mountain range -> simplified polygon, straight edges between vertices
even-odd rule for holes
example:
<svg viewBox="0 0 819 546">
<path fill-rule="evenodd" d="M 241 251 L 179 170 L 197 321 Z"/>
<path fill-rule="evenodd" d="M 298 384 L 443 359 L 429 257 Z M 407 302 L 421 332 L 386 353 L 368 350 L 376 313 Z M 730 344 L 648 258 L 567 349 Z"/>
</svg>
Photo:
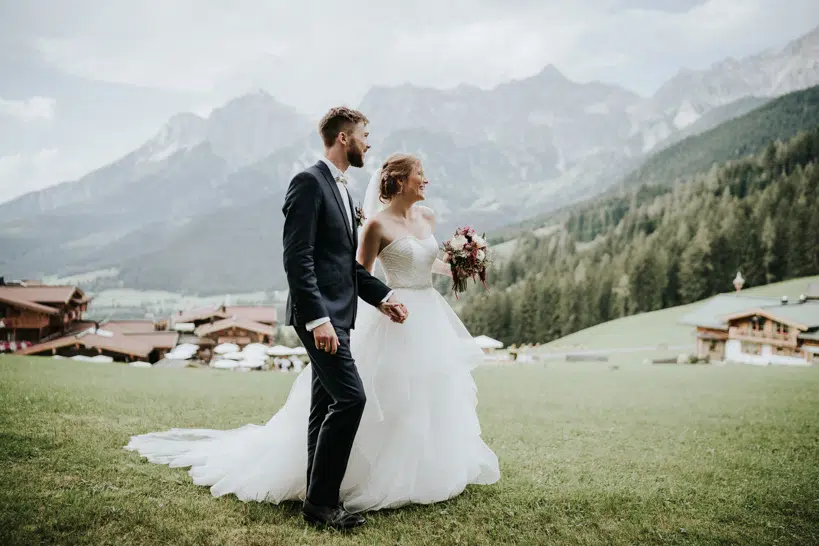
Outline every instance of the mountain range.
<svg viewBox="0 0 819 546">
<path fill-rule="evenodd" d="M 365 168 L 352 171 L 351 193 L 360 200 L 370 174 L 389 152 L 406 151 L 420 155 L 430 182 L 428 204 L 439 213 L 439 238 L 465 222 L 489 231 L 593 197 L 632 175 L 645 161 L 675 143 L 744 114 L 783 94 L 819 84 L 819 28 L 781 49 L 740 60 L 728 59 L 705 70 L 682 70 L 648 99 L 609 83 L 571 81 L 552 65 L 533 76 L 484 89 L 463 85 L 446 91 L 409 85 L 372 88 L 357 106 L 370 118 L 371 145 Z M 85 176 L 0 204 L 0 269 L 6 277 L 21 278 L 74 274 L 113 267 L 119 270 L 119 277 L 105 281 L 136 287 L 203 293 L 284 288 L 281 254 L 282 197 L 289 180 L 300 169 L 315 162 L 322 149 L 315 122 L 261 90 L 234 99 L 205 117 L 183 112 L 169 119 L 149 141 L 124 157 Z"/>
</svg>

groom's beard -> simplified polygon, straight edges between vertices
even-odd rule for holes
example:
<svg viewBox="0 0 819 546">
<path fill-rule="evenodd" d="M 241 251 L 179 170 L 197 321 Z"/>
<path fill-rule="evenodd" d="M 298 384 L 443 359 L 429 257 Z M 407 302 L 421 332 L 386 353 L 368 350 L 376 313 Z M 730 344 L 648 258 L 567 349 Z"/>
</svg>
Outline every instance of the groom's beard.
<svg viewBox="0 0 819 546">
<path fill-rule="evenodd" d="M 354 167 L 358 168 L 362 168 L 364 165 L 364 154 L 360 150 L 354 149 L 349 149 L 347 152 L 347 159 L 349 164 Z"/>
</svg>

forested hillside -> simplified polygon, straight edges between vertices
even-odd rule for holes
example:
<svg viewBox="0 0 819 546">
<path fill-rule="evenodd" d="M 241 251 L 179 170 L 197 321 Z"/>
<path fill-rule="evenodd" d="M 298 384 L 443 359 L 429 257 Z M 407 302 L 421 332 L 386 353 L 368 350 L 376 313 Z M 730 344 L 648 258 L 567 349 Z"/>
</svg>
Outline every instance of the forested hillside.
<svg viewBox="0 0 819 546">
<path fill-rule="evenodd" d="M 490 273 L 491 294 L 481 295 L 474 289 L 460 313 L 471 332 L 490 335 L 507 343 L 546 342 L 593 325 L 627 315 L 691 302 L 731 289 L 731 281 L 739 269 L 750 286 L 819 273 L 819 126 L 785 142 L 771 142 L 760 154 L 728 162 L 693 177 L 686 175 L 665 183 L 639 186 L 625 196 L 604 198 L 567 214 L 563 229 L 548 237 L 522 237 L 513 256 Z"/>
</svg>

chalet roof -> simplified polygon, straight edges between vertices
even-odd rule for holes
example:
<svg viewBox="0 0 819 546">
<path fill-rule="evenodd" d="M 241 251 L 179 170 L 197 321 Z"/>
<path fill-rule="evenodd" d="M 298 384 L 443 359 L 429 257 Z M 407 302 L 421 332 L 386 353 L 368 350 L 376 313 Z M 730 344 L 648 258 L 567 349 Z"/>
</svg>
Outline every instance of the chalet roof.
<svg viewBox="0 0 819 546">
<path fill-rule="evenodd" d="M 138 341 L 140 343 L 150 345 L 152 349 L 171 349 L 177 345 L 179 338 L 179 333 L 174 331 L 153 331 L 151 332 L 136 332 L 125 334 L 125 337 Z"/>
<path fill-rule="evenodd" d="M 232 327 L 236 327 L 255 332 L 271 336 L 275 336 L 275 329 L 268 325 L 251 320 L 235 317 L 230 318 L 218 321 L 211 324 L 206 324 L 197 328 L 195 332 L 197 336 L 206 336 Z"/>
<path fill-rule="evenodd" d="M 49 315 L 55 315 L 59 313 L 58 309 L 35 302 L 17 298 L 1 290 L 4 287 L 0 287 L 0 302 L 13 306 Z"/>
<path fill-rule="evenodd" d="M 125 334 L 140 333 L 153 333 L 157 332 L 154 325 L 154 322 L 150 320 L 111 320 L 100 323 L 100 327 L 109 330 Z"/>
<path fill-rule="evenodd" d="M 197 308 L 183 311 L 173 316 L 174 323 L 186 323 L 211 318 L 226 318 L 227 314 L 218 307 L 206 307 L 202 308 Z"/>
<path fill-rule="evenodd" d="M 813 329 L 813 330 L 806 332 L 801 333 L 798 337 L 804 340 L 819 341 L 819 329 Z"/>
<path fill-rule="evenodd" d="M 24 301 L 45 304 L 66 304 L 73 299 L 78 303 L 84 303 L 91 300 L 81 289 L 74 286 L 62 286 L 36 285 L 34 286 L 0 286 L 0 295 L 12 298 L 19 301 Z"/>
<path fill-rule="evenodd" d="M 713 297 L 703 304 L 684 316 L 678 321 L 682 324 L 718 329 L 727 329 L 728 325 L 724 318 L 729 315 L 750 309 L 780 304 L 779 300 L 774 298 L 754 297 L 735 294 L 722 294 Z"/>
<path fill-rule="evenodd" d="M 223 310 L 222 306 L 197 308 L 185 311 L 172 317 L 175 323 L 183 323 L 212 318 L 216 318 L 225 319 L 234 316 L 238 318 L 245 319 L 257 322 L 272 324 L 276 322 L 277 318 L 276 308 L 273 306 L 263 306 L 226 306 Z"/>
<path fill-rule="evenodd" d="M 815 328 L 819 328 L 819 303 L 809 302 L 803 303 L 779 304 L 775 306 L 770 306 L 747 309 L 727 316 L 725 320 L 734 320 L 754 315 L 758 315 L 797 327 L 803 330 L 807 330 Z"/>
<path fill-rule="evenodd" d="M 17 352 L 17 354 L 32 355 L 59 348 L 73 345 L 78 343 L 87 348 L 100 349 L 130 356 L 147 357 L 154 348 L 150 345 L 128 336 L 120 335 L 106 336 L 88 333 L 66 336 L 44 343 L 37 344 Z"/>
<path fill-rule="evenodd" d="M 147 321 L 113 321 L 99 325 L 98 333 L 93 333 L 95 325 L 94 321 L 81 321 L 73 324 L 68 335 L 38 344 L 17 352 L 21 354 L 36 354 L 79 343 L 87 348 L 98 348 L 117 353 L 140 357 L 147 357 L 155 349 L 170 349 L 177 345 L 179 334 L 173 331 L 145 331 L 144 324 L 139 324 L 137 328 L 127 331 L 127 325 L 135 323 L 143 323 Z"/>
<path fill-rule="evenodd" d="M 226 306 L 226 315 L 251 320 L 262 323 L 273 324 L 277 321 L 277 312 L 275 306 L 258 305 L 260 306 Z"/>
</svg>

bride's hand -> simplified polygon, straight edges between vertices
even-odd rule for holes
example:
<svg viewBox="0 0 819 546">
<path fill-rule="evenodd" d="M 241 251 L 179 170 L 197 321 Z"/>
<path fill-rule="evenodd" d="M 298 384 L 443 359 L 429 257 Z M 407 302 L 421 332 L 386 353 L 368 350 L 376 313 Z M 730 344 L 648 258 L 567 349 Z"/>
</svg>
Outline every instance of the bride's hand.
<svg viewBox="0 0 819 546">
<path fill-rule="evenodd" d="M 404 305 L 396 300 L 394 296 L 392 296 L 385 302 L 380 304 L 378 308 L 381 312 L 390 318 L 394 322 L 399 323 L 403 323 L 406 319 L 408 315 L 408 311 Z"/>
</svg>

